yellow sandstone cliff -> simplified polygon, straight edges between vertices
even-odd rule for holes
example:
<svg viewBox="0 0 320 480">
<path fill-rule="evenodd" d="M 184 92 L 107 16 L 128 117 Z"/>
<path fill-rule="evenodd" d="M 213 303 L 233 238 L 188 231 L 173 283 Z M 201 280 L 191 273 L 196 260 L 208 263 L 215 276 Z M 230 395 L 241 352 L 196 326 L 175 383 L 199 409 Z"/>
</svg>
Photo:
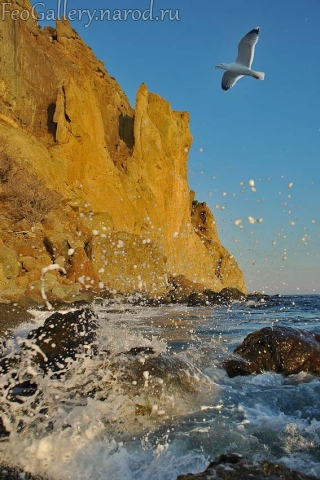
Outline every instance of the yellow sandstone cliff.
<svg viewBox="0 0 320 480">
<path fill-rule="evenodd" d="M 41 269 L 55 262 L 66 270 L 66 276 L 55 270 L 45 273 L 46 290 L 50 298 L 73 300 L 82 291 L 144 292 L 152 297 L 164 295 L 168 290 L 168 278 L 181 278 L 196 288 L 209 288 L 217 292 L 228 285 L 246 291 L 243 275 L 235 260 L 220 244 L 214 218 L 206 204 L 195 201 L 187 181 L 187 157 L 192 143 L 188 112 L 174 112 L 167 101 L 149 91 L 144 83 L 138 90 L 134 110 L 118 84 L 66 20 L 57 21 L 56 30 L 49 26 L 42 30 L 31 16 L 27 21 L 16 21 L 7 16 L 0 24 L 0 238 L 0 301 L 16 300 L 23 296 L 41 302 Z M 32 9 L 28 0 L 20 0 L 12 4 L 11 9 Z"/>
</svg>

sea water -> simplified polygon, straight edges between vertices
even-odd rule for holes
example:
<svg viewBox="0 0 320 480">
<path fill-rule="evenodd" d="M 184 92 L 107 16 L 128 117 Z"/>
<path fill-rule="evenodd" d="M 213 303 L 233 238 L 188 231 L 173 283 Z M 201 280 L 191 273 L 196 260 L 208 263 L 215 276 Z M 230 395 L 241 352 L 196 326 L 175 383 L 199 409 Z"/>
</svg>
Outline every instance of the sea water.
<svg viewBox="0 0 320 480">
<path fill-rule="evenodd" d="M 320 296 L 279 296 L 252 299 L 226 306 L 188 307 L 181 304 L 155 307 L 137 306 L 120 302 L 111 304 L 101 302 L 93 307 L 101 325 L 97 341 L 98 355 L 92 357 L 82 354 L 69 364 L 63 375 L 43 375 L 28 358 L 17 367 L 17 379 L 33 378 L 39 389 L 18 401 L 11 398 L 9 393 L 18 381 L 4 376 L 0 380 L 0 410 L 5 426 L 12 434 L 0 442 L 0 455 L 3 461 L 22 466 L 25 470 L 58 480 L 174 480 L 179 474 L 203 471 L 210 461 L 225 453 L 239 453 L 249 460 L 269 460 L 282 463 L 294 469 L 320 477 L 320 379 L 305 373 L 285 377 L 275 373 L 229 378 L 221 365 L 247 334 L 266 326 L 285 325 L 320 333 Z M 49 313 L 37 312 L 34 323 L 20 325 L 4 348 L 6 355 L 17 351 L 31 329 L 42 324 Z M 137 347 L 145 347 L 144 354 L 133 357 L 122 353 Z M 150 358 L 158 358 L 157 375 L 150 368 Z"/>
</svg>

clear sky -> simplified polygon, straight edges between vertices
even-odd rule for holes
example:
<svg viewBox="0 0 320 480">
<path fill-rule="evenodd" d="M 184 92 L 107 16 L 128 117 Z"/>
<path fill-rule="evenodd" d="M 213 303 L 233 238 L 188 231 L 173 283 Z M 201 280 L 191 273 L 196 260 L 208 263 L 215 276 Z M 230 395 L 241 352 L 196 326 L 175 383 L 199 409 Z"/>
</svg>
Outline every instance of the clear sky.
<svg viewBox="0 0 320 480">
<path fill-rule="evenodd" d="M 169 100 L 173 109 L 189 111 L 191 118 L 190 126 L 194 141 L 189 157 L 189 182 L 199 201 L 206 201 L 216 217 L 221 241 L 236 258 L 244 273 L 249 291 L 257 290 L 269 293 L 320 293 L 320 11 L 319 0 L 159 0 L 66 0 L 47 0 L 38 5 L 37 12 L 49 18 L 53 11 L 66 9 L 74 18 L 82 14 L 82 21 L 72 20 L 73 26 L 120 84 L 134 107 L 136 91 L 143 81 L 150 90 Z M 243 78 L 228 92 L 222 91 L 220 84 L 223 71 L 213 69 L 216 64 L 235 61 L 238 41 L 255 26 L 260 26 L 260 35 L 252 68 L 265 72 L 265 81 L 258 81 L 252 78 Z M 163 21 L 149 19 L 161 16 L 161 10 L 170 10 Z M 99 9 L 109 10 L 101 21 Z M 255 193 L 248 184 L 254 179 Z M 261 222 L 250 223 L 248 216 Z"/>
</svg>

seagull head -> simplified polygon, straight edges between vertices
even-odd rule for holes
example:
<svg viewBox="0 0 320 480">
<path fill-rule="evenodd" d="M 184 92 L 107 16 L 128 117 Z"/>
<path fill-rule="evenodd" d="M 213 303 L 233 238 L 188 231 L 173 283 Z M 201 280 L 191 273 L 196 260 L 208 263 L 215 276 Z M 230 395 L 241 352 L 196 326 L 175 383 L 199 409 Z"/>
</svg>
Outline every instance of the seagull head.
<svg viewBox="0 0 320 480">
<path fill-rule="evenodd" d="M 215 69 L 222 69 L 227 70 L 228 68 L 226 64 L 225 63 L 221 63 L 221 64 L 215 66 Z"/>
</svg>

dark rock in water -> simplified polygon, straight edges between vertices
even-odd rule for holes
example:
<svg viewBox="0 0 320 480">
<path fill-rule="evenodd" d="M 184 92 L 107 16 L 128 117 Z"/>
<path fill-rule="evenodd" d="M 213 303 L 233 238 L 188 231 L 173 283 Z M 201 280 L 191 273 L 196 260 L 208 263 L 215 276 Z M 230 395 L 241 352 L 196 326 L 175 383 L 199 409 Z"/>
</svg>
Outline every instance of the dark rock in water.
<svg viewBox="0 0 320 480">
<path fill-rule="evenodd" d="M 8 331 L 15 328 L 20 324 L 24 322 L 30 321 L 34 319 L 33 315 L 29 312 L 28 312 L 26 308 L 23 308 L 16 304 L 5 305 L 1 304 L 0 307 L 0 337 L 6 335 Z"/>
<path fill-rule="evenodd" d="M 242 301 L 246 300 L 246 295 L 242 292 L 237 289 L 238 288 L 229 287 L 225 287 L 227 288 L 223 288 L 219 293 L 220 298 L 221 297 L 223 303 L 229 303 L 233 301 Z"/>
<path fill-rule="evenodd" d="M 47 477 L 34 476 L 30 474 L 25 472 L 21 469 L 17 467 L 11 467 L 4 464 L 0 464 L 0 480 L 47 480 Z"/>
<path fill-rule="evenodd" d="M 153 348 L 151 347 L 132 347 L 128 352 L 124 352 L 129 355 L 136 356 L 142 354 L 154 354 L 155 352 Z"/>
<path fill-rule="evenodd" d="M 246 296 L 242 292 L 235 288 L 227 287 L 218 292 L 218 293 L 211 290 L 205 290 L 202 292 L 192 293 L 188 298 L 188 306 L 206 306 L 224 304 L 228 304 L 234 301 L 242 301 L 246 300 Z"/>
<path fill-rule="evenodd" d="M 37 365 L 46 373 L 49 371 L 56 372 L 61 372 L 69 362 L 76 359 L 76 355 L 83 352 L 87 355 L 94 355 L 98 352 L 95 343 L 98 326 L 97 320 L 93 312 L 88 309 L 73 311 L 69 311 L 64 314 L 56 312 L 47 319 L 42 327 L 36 329 L 30 332 L 20 351 L 12 355 L 9 354 L 0 358 L 0 375 L 8 374 L 8 387 L 10 383 L 11 385 L 9 396 L 11 400 L 19 403 L 23 403 L 27 397 L 31 397 L 38 391 L 38 385 L 36 380 L 28 378 L 28 375 L 23 378 L 19 372 L 19 366 L 25 362 L 29 363 L 32 356 L 32 362 Z M 0 437 L 5 433 L 0 417 Z"/>
<path fill-rule="evenodd" d="M 287 375 L 296 374 L 302 372 L 307 372 L 316 375 L 320 375 L 320 335 L 306 331 L 283 326 L 275 326 L 273 327 L 267 327 L 250 334 L 244 339 L 243 343 L 234 350 L 235 354 L 240 355 L 244 359 L 239 359 L 235 358 L 224 362 L 224 367 L 230 377 L 241 375 L 258 374 L 266 371 L 270 371 Z"/>
<path fill-rule="evenodd" d="M 201 392 L 202 400 L 205 390 L 211 398 L 212 392 L 211 388 L 212 384 L 208 379 L 199 369 L 189 362 L 174 355 L 169 355 L 165 353 L 158 353 L 151 347 L 135 347 L 128 351 L 118 354 L 114 357 L 108 358 L 108 368 L 110 383 L 104 380 L 93 385 L 92 389 L 90 385 L 87 385 L 86 395 L 103 401 L 107 400 L 109 394 L 114 386 L 113 380 L 116 381 L 118 393 L 125 394 L 133 399 L 140 398 L 141 403 L 143 398 L 145 402 L 144 407 L 140 403 L 139 410 L 139 414 L 151 414 L 149 407 L 152 408 L 152 403 L 151 398 L 157 398 L 161 404 L 168 402 L 172 406 L 170 398 L 173 393 L 176 397 L 179 391 L 184 400 L 189 396 L 194 396 Z M 99 351 L 99 357 L 103 359 L 104 352 Z"/>
<path fill-rule="evenodd" d="M 1 440 L 2 439 L 8 437 L 10 434 L 6 429 L 3 423 L 3 420 L 0 416 L 0 442 Z M 1 480 L 1 475 L 0 478 Z"/>
<path fill-rule="evenodd" d="M 95 342 L 98 325 L 97 320 L 93 312 L 89 309 L 81 309 L 63 314 L 56 312 L 47 319 L 42 327 L 36 329 L 30 332 L 24 345 L 20 352 L 34 350 L 33 360 L 45 371 L 58 371 L 65 366 L 67 359 L 75 359 L 78 352 L 85 350 L 90 354 L 94 348 L 91 342 Z"/>
<path fill-rule="evenodd" d="M 223 362 L 223 366 L 227 373 L 230 378 L 233 378 L 237 376 L 245 376 L 250 375 L 254 373 L 256 373 L 253 369 L 252 363 L 245 360 L 246 359 L 236 358 L 232 358 L 234 359 L 230 359 Z"/>
<path fill-rule="evenodd" d="M 204 292 L 196 292 L 198 293 L 193 293 L 188 297 L 187 302 L 188 306 L 206 306 L 210 305 L 210 303 L 207 296 Z"/>
<path fill-rule="evenodd" d="M 193 474 L 179 475 L 177 480 L 209 480 L 213 479 L 218 480 L 246 480 L 250 479 L 255 480 L 274 480 L 278 479 L 289 480 L 314 480 L 316 477 L 306 475 L 302 473 L 293 470 L 283 465 L 267 461 L 255 462 L 244 461 L 241 455 L 233 454 L 229 454 L 227 455 L 221 455 L 217 461 L 211 462 L 205 471 L 197 474 Z"/>
<path fill-rule="evenodd" d="M 18 385 L 13 386 L 11 390 L 12 396 L 21 396 L 26 397 L 33 396 L 36 392 L 38 388 L 37 384 L 28 380 L 25 381 L 17 384 Z"/>
<path fill-rule="evenodd" d="M 115 370 L 122 371 L 122 379 L 127 385 L 127 389 L 134 385 L 134 390 L 140 391 L 148 385 L 151 393 L 156 396 L 160 395 L 164 388 L 168 391 L 172 390 L 176 391 L 177 389 L 185 393 L 193 393 L 197 392 L 202 381 L 207 381 L 202 375 L 200 371 L 191 364 L 177 357 L 171 356 L 164 354 L 151 354 L 144 351 L 139 354 L 133 354 L 134 356 L 130 358 L 128 354 L 122 355 L 119 359 L 118 363 L 114 365 Z"/>
<path fill-rule="evenodd" d="M 251 293 L 247 295 L 248 304 L 248 308 L 273 308 L 278 307 L 282 305 L 284 300 L 283 296 L 278 294 L 274 295 L 270 295 L 259 293 Z"/>
</svg>

